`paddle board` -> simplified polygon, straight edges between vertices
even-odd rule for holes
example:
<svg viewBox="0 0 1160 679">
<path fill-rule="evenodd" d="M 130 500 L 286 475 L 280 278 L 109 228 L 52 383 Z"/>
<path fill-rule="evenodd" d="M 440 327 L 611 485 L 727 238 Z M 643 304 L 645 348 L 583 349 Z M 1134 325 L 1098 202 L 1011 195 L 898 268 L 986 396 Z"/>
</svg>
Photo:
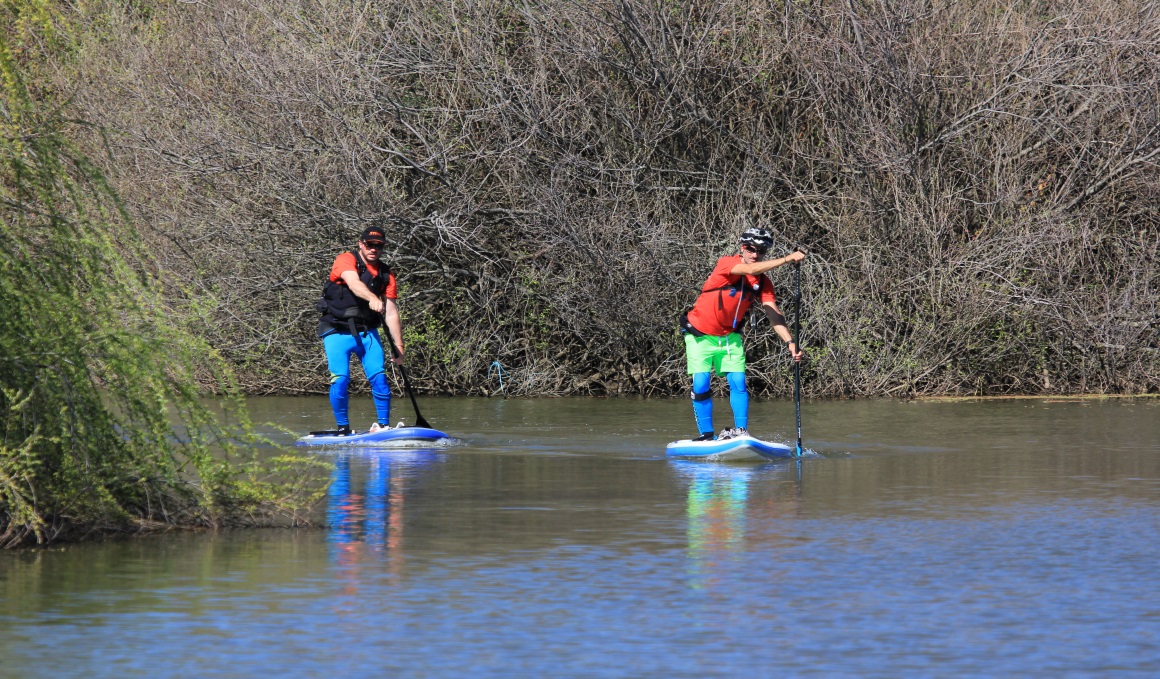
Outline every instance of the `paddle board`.
<svg viewBox="0 0 1160 679">
<path fill-rule="evenodd" d="M 438 430 L 414 426 L 404 426 L 373 432 L 364 432 L 345 435 L 312 434 L 300 437 L 295 443 L 299 446 L 335 446 L 418 447 L 451 440 L 447 434 Z"/>
<path fill-rule="evenodd" d="M 682 440 L 669 443 L 666 448 L 666 457 L 689 459 L 702 459 L 719 461 L 753 459 L 760 458 L 778 459 L 794 457 L 794 449 L 786 445 L 764 441 L 750 436 L 743 436 L 724 440 L 700 441 Z"/>
</svg>

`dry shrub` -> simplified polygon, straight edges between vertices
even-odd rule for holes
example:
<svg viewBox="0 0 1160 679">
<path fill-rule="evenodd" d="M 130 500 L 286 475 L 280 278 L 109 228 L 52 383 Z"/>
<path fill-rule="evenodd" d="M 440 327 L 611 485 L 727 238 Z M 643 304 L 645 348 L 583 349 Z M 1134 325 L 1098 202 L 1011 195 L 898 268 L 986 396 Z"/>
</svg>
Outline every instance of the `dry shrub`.
<svg viewBox="0 0 1160 679">
<path fill-rule="evenodd" d="M 813 350 L 806 393 L 817 395 L 1109 391 L 1155 391 L 1160 384 L 1157 299 L 1160 19 L 1148 3 L 1095 0 L 1058 2 L 648 1 L 562 3 L 236 0 L 89 9 L 90 37 L 64 77 L 78 84 L 78 102 L 111 131 L 119 188 L 152 234 L 172 282 L 174 307 L 231 359 L 253 393 L 321 391 L 326 377 L 312 305 L 332 258 L 372 222 L 388 228 L 416 384 L 429 392 L 486 393 L 498 385 L 488 366 L 498 360 L 508 372 L 508 393 L 677 393 L 686 381 L 675 323 L 718 256 L 733 252 L 736 233 L 747 224 L 771 225 L 783 250 L 805 244 L 804 340 Z M 749 340 L 754 390 L 786 394 L 788 356 L 761 326 Z M 773 274 L 783 304 L 790 296 L 788 266 Z"/>
</svg>

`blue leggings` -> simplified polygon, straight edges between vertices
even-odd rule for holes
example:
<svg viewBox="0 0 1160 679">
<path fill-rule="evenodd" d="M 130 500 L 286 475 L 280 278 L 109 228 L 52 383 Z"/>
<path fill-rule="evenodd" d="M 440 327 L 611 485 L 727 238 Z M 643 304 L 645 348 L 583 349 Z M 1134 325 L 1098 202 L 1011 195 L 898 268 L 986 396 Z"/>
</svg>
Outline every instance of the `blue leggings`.
<svg viewBox="0 0 1160 679">
<path fill-rule="evenodd" d="M 329 395 L 337 426 L 349 426 L 349 407 L 350 354 L 358 355 L 370 384 L 379 424 L 384 426 L 389 425 L 391 396 L 390 388 L 384 373 L 385 361 L 384 351 L 376 328 L 359 334 L 364 350 L 360 353 L 355 336 L 348 333 L 333 332 L 322 338 L 331 376 Z"/>
<path fill-rule="evenodd" d="M 699 433 L 712 433 L 714 429 L 712 417 L 712 398 L 697 399 L 696 395 L 709 395 L 711 391 L 710 387 L 711 373 L 707 372 L 693 373 L 692 391 L 694 395 L 693 407 L 698 427 Z M 747 428 L 749 400 L 744 372 L 730 372 L 726 374 L 730 390 L 730 403 L 734 418 L 734 426 L 740 428 Z"/>
</svg>

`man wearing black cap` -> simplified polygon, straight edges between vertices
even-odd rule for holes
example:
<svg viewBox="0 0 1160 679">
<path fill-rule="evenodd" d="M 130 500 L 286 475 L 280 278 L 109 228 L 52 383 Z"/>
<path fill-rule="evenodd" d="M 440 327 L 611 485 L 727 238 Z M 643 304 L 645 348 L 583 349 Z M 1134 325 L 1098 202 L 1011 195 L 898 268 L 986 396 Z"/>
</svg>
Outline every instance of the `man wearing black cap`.
<svg viewBox="0 0 1160 679">
<path fill-rule="evenodd" d="M 359 356 L 370 385 L 378 420 L 369 429 L 373 432 L 389 426 L 391 393 L 385 374 L 385 355 L 378 331 L 384 320 L 397 352 L 393 359 L 396 364 L 402 365 L 403 351 L 401 324 L 395 302 L 397 292 L 395 276 L 381 257 L 385 241 L 384 231 L 379 227 L 368 227 L 361 235 L 357 250 L 340 254 L 335 260 L 318 307 L 322 314 L 318 332 L 323 342 L 331 375 L 329 395 L 339 434 L 351 434 L 348 409 L 348 395 L 350 376 L 349 360 L 352 352 Z"/>
</svg>

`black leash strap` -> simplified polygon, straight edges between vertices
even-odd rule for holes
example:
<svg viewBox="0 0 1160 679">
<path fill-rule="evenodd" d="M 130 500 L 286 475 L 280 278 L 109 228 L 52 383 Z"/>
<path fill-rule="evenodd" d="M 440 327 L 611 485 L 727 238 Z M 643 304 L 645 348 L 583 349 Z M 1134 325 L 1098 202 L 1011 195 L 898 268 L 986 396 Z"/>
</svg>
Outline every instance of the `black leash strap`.
<svg viewBox="0 0 1160 679">
<path fill-rule="evenodd" d="M 365 356 L 365 347 L 360 334 L 357 329 L 353 318 L 347 319 L 349 331 L 355 339 L 359 357 Z"/>
</svg>

